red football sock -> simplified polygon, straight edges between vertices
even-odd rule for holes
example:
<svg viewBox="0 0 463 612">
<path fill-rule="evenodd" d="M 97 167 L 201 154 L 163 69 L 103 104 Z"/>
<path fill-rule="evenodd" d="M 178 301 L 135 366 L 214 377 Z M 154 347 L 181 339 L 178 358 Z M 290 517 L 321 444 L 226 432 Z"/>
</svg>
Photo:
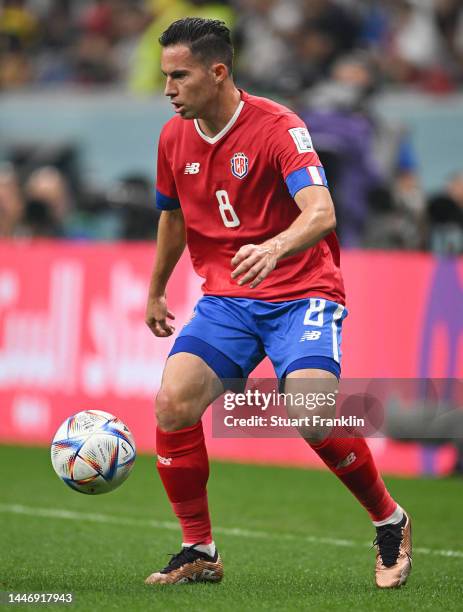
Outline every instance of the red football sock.
<svg viewBox="0 0 463 612">
<path fill-rule="evenodd" d="M 310 445 L 329 468 L 344 484 L 353 494 L 367 511 L 373 521 L 381 521 L 389 517 L 395 511 L 397 504 L 390 495 L 378 471 L 366 441 L 362 438 L 342 438 L 330 437 L 320 444 L 313 444 L 309 442 Z"/>
<path fill-rule="evenodd" d="M 156 446 L 158 457 L 157 468 L 174 511 L 180 522 L 183 535 L 183 542 L 208 544 L 212 542 L 212 538 L 206 487 L 209 475 L 209 464 L 201 420 L 196 425 L 175 432 L 166 432 L 157 427 L 156 432 Z"/>
</svg>

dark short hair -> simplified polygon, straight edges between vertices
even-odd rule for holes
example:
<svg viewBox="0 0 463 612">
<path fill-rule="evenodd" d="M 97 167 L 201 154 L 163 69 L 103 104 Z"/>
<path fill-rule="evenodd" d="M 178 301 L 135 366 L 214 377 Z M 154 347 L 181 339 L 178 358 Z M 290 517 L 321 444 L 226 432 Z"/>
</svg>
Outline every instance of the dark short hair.
<svg viewBox="0 0 463 612">
<path fill-rule="evenodd" d="M 159 39 L 161 46 L 166 47 L 179 44 L 183 44 L 189 47 L 192 54 L 200 57 L 203 62 L 208 64 L 218 61 L 226 65 L 231 76 L 233 68 L 233 46 L 231 40 L 230 31 L 223 21 L 193 17 L 187 17 L 173 22 L 163 33 Z"/>
</svg>

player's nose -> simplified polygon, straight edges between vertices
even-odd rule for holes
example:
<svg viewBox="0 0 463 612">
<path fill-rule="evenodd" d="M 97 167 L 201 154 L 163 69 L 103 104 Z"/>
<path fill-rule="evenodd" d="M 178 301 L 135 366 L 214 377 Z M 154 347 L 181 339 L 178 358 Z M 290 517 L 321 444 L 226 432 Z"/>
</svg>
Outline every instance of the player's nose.
<svg viewBox="0 0 463 612">
<path fill-rule="evenodd" d="M 164 91 L 164 95 L 171 97 L 175 96 L 177 93 L 173 80 L 168 77 L 167 77 L 165 86 Z"/>
</svg>

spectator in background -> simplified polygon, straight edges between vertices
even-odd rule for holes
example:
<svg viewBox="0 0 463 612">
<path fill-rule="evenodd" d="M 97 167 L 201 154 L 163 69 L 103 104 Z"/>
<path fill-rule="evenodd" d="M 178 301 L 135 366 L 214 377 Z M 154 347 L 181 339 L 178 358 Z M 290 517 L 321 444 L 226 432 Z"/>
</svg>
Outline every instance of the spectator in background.
<svg viewBox="0 0 463 612">
<path fill-rule="evenodd" d="M 73 80 L 74 76 L 71 49 L 78 35 L 78 29 L 74 19 L 74 14 L 72 10 L 71 0 L 52 0 L 45 6 L 41 15 L 41 44 L 35 60 L 36 82 L 41 85 L 56 84 L 64 84 Z"/>
<path fill-rule="evenodd" d="M 370 55 L 359 52 L 340 58 L 334 65 L 329 79 L 306 91 L 300 102 L 307 108 L 301 114 L 311 133 L 330 182 L 333 187 L 338 223 L 338 230 L 342 245 L 350 247 L 364 246 L 368 218 L 370 214 L 370 197 L 380 189 L 385 190 L 388 202 L 400 201 L 399 209 L 410 208 L 411 223 L 416 224 L 415 216 L 422 214 L 424 203 L 418 183 L 414 158 L 410 143 L 402 126 L 387 123 L 373 113 L 372 95 L 379 91 L 379 80 L 376 63 Z M 421 238 L 412 240 L 409 236 L 409 248 L 416 248 Z"/>
<path fill-rule="evenodd" d="M 29 10 L 27 0 L 3 0 L 0 10 L 0 34 L 14 37 L 20 41 L 22 46 L 26 47 L 31 44 L 36 38 L 38 31 L 38 21 L 36 16 Z"/>
<path fill-rule="evenodd" d="M 296 36 L 296 62 L 299 72 L 298 87 L 305 88 L 312 86 L 316 81 L 326 77 L 334 62 L 343 55 L 348 54 L 357 46 L 360 32 L 360 24 L 355 12 L 346 10 L 341 4 L 333 0 L 316 0 L 302 4 L 304 8 L 303 20 Z"/>
<path fill-rule="evenodd" d="M 449 60 L 453 63 L 455 77 L 461 83 L 463 76 L 463 5 L 461 0 L 434 0 L 435 12 L 435 21 L 449 55 Z"/>
<path fill-rule="evenodd" d="M 7 202 L 20 202 L 21 206 L 9 204 L 8 210 L 19 210 L 14 235 L 21 237 L 53 237 L 70 239 L 111 240 L 125 239 L 132 240 L 155 239 L 158 215 L 153 205 L 154 197 L 151 179 L 143 175 L 133 174 L 125 176 L 107 189 L 86 183 L 81 178 L 78 149 L 71 143 L 61 143 L 60 145 L 25 143 L 11 148 L 7 154 L 12 163 L 1 174 L 15 179 L 17 197 L 13 199 L 10 179 Z M 6 215 L 3 215 L 3 225 L 6 225 Z"/>
<path fill-rule="evenodd" d="M 427 211 L 430 229 L 430 248 L 435 252 L 441 254 L 463 254 L 463 169 L 449 178 L 442 192 L 435 195 L 429 200 Z"/>
<path fill-rule="evenodd" d="M 0 168 L 0 238 L 16 237 L 19 233 L 20 225 L 24 210 L 24 204 L 17 176 L 12 165 L 7 164 Z"/>
<path fill-rule="evenodd" d="M 229 26 L 233 26 L 234 16 L 234 11 L 222 0 L 147 0 L 147 5 L 152 15 L 152 22 L 142 35 L 135 51 L 133 65 L 130 71 L 128 84 L 131 91 L 140 94 L 148 94 L 162 90 L 164 86 L 164 78 L 160 69 L 160 48 L 157 42 L 163 31 L 174 21 L 187 15 L 191 15 L 222 20 Z"/>
<path fill-rule="evenodd" d="M 4 0 L 0 9 L 0 89 L 15 89 L 26 85 L 33 79 L 33 70 L 28 51 L 37 43 L 38 29 L 38 19 L 27 9 L 27 3 L 23 0 Z"/>
<path fill-rule="evenodd" d="M 127 240 L 152 240 L 156 238 L 160 213 L 153 205 L 154 194 L 151 179 L 141 175 L 129 175 L 116 182 L 106 195 L 109 206 L 119 213 L 121 222 L 119 239 Z"/>
<path fill-rule="evenodd" d="M 80 84 L 108 84 L 117 81 L 119 77 L 112 44 L 113 30 L 113 3 L 109 0 L 98 0 L 90 5 L 83 13 L 80 22 L 81 30 L 73 51 L 75 78 Z"/>
<path fill-rule="evenodd" d="M 72 204 L 65 178 L 56 168 L 50 166 L 37 169 L 30 176 L 25 185 L 26 206 L 23 231 L 27 235 L 33 236 L 62 237 L 71 237 L 70 227 Z"/>
<path fill-rule="evenodd" d="M 144 31 L 150 26 L 153 16 L 142 3 L 135 3 L 121 3 L 115 6 L 113 17 L 113 36 L 115 41 L 113 49 L 114 57 L 117 67 L 119 77 L 125 84 L 129 80 L 130 73 L 135 61 L 136 50 Z"/>
<path fill-rule="evenodd" d="M 349 12 L 335 0 L 312 0 L 306 3 L 295 0 L 242 0 L 238 2 L 239 14 L 236 31 L 238 54 L 237 72 L 239 80 L 250 88 L 265 91 L 277 91 L 284 95 L 293 95 L 302 88 L 311 86 L 318 80 L 324 76 L 334 60 L 342 54 L 354 48 L 360 31 L 359 24 L 355 13 Z"/>
<path fill-rule="evenodd" d="M 362 245 L 367 248 L 385 249 L 420 250 L 426 248 L 427 240 L 427 230 L 425 208 L 425 197 L 419 181 L 417 170 L 417 163 L 410 136 L 405 128 L 382 122 L 384 144 L 391 143 L 390 139 L 393 134 L 399 139 L 395 141 L 395 147 L 390 150 L 393 155 L 388 165 L 389 170 L 386 174 L 386 181 L 375 188 L 368 195 L 369 210 L 364 228 Z"/>
<path fill-rule="evenodd" d="M 437 93 L 446 93 L 454 90 L 463 75 L 461 63 L 458 67 L 455 58 L 460 57 L 457 31 L 459 23 L 463 18 L 461 1 L 447 0 L 387 0 L 385 3 L 373 2 L 370 10 L 366 11 L 363 31 L 364 39 L 376 47 L 383 72 L 388 78 L 401 84 L 414 86 Z M 454 24 L 449 28 L 449 20 Z"/>
<path fill-rule="evenodd" d="M 12 37 L 3 37 L 0 41 L 0 90 L 12 90 L 22 88 L 28 85 L 33 77 L 33 71 L 31 63 L 27 55 L 18 38 Z"/>
<path fill-rule="evenodd" d="M 293 44 L 289 42 L 294 36 L 294 32 L 301 26 L 303 15 L 300 4 L 294 0 L 237 0 L 236 4 L 238 17 L 234 34 L 237 53 L 236 70 L 239 81 L 244 87 L 262 91 L 292 92 L 297 86 L 295 75 L 293 51 Z"/>
</svg>

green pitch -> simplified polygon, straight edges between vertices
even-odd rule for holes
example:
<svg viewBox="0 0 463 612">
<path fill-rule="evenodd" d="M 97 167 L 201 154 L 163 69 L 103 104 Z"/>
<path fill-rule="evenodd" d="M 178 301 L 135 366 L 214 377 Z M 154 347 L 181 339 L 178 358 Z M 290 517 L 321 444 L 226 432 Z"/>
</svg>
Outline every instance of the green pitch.
<svg viewBox="0 0 463 612">
<path fill-rule="evenodd" d="M 368 550 L 375 533 L 365 513 L 331 474 L 305 470 L 213 463 L 209 492 L 216 541 L 226 566 L 223 583 L 152 587 L 143 585 L 144 577 L 167 564 L 169 553 L 178 552 L 180 536 L 158 480 L 153 458 L 139 456 L 132 474 L 119 490 L 96 498 L 75 493 L 60 482 L 51 469 L 48 449 L 0 447 L 0 591 L 33 592 L 74 592 L 75 602 L 72 606 L 52 606 L 56 609 L 145 611 L 150 610 L 200 610 L 204 611 L 305 610 L 462 610 L 463 592 L 463 481 L 455 479 L 431 480 L 387 479 L 392 492 L 414 518 L 414 568 L 407 586 L 397 591 L 377 591 L 373 581 L 374 550 Z"/>
</svg>

